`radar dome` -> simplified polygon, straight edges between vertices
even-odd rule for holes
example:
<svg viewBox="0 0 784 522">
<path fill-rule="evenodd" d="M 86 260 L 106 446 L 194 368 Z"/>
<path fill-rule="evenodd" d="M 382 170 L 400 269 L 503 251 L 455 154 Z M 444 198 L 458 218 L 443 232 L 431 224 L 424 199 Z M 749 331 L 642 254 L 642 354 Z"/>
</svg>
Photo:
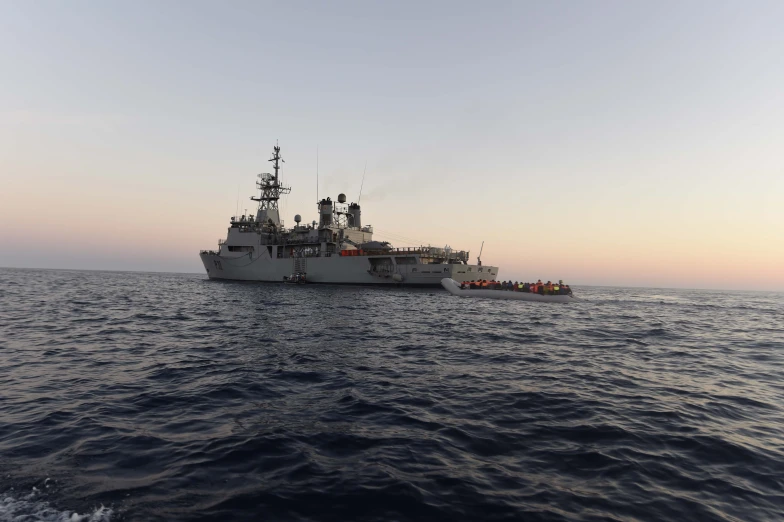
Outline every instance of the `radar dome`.
<svg viewBox="0 0 784 522">
<path fill-rule="evenodd" d="M 338 195 L 338 202 L 341 203 L 341 204 L 346 202 L 346 195 L 342 193 Z"/>
<path fill-rule="evenodd" d="M 298 214 L 294 216 L 294 220 L 298 225 L 301 221 L 301 216 Z"/>
</svg>

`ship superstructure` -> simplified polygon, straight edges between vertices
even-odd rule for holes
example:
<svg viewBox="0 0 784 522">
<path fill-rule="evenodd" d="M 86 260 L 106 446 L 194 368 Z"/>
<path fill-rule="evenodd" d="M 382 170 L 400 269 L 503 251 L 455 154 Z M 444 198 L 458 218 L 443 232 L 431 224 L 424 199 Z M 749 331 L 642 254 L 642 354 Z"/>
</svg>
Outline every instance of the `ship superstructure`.
<svg viewBox="0 0 784 522">
<path fill-rule="evenodd" d="M 300 215 L 296 215 L 294 228 L 285 228 L 280 216 L 278 204 L 281 195 L 290 193 L 291 189 L 281 184 L 279 176 L 282 162 L 280 147 L 275 145 L 271 159 L 275 173 L 259 174 L 256 184 L 259 194 L 250 199 L 259 203 L 257 213 L 232 217 L 226 239 L 218 242 L 218 249 L 201 251 L 200 256 L 210 279 L 220 279 L 281 282 L 293 274 L 306 274 L 307 283 L 407 285 L 440 287 L 440 280 L 447 277 L 457 281 L 496 280 L 498 267 L 469 264 L 469 252 L 429 246 L 395 248 L 387 242 L 373 241 L 373 227 L 362 224 L 361 209 L 358 203 L 346 204 L 346 195 L 340 194 L 335 202 L 328 197 L 317 202 L 319 219 L 303 226 Z"/>
</svg>

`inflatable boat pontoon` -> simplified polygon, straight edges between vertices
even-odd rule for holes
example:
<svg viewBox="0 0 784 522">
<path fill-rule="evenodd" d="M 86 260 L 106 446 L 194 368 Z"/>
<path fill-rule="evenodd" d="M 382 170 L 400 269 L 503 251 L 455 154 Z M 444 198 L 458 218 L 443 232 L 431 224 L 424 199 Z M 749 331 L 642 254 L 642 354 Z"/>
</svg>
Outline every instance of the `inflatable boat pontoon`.
<svg viewBox="0 0 784 522">
<path fill-rule="evenodd" d="M 511 300 L 566 303 L 576 300 L 572 295 L 542 295 L 534 293 L 498 290 L 465 289 L 461 289 L 459 283 L 450 278 L 445 278 L 441 280 L 442 286 L 449 292 L 454 295 L 462 297 L 470 297 Z"/>
</svg>

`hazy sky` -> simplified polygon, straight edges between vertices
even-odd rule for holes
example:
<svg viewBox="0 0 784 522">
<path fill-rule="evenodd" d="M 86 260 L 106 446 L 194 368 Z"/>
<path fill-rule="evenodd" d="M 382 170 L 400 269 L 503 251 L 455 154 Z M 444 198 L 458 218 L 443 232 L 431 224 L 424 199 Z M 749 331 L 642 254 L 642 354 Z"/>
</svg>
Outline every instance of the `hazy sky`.
<svg viewBox="0 0 784 522">
<path fill-rule="evenodd" d="M 316 147 L 320 158 L 320 195 L 358 197 L 364 163 L 368 163 L 362 203 L 364 224 L 374 224 L 378 237 L 403 247 L 418 241 L 477 252 L 484 240 L 483 263 L 501 265 L 501 279 L 562 279 L 580 284 L 784 289 L 784 2 L 657 1 L 533 2 L 316 2 L 25 2 L 0 2 L 0 266 L 187 271 L 203 271 L 197 251 L 215 247 L 236 207 L 252 209 L 255 175 L 269 170 L 266 160 L 277 138 L 286 162 L 282 176 L 294 189 L 283 203 L 283 218 L 292 225 L 295 212 L 309 221 L 316 217 Z"/>
</svg>

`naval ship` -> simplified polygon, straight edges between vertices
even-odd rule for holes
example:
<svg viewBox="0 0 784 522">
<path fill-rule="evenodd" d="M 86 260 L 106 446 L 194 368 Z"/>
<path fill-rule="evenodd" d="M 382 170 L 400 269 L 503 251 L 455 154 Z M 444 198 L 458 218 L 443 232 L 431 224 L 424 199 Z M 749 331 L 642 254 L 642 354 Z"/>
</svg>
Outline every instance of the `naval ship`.
<svg viewBox="0 0 784 522">
<path fill-rule="evenodd" d="M 373 240 L 373 227 L 362 224 L 360 204 L 354 203 L 346 204 L 346 195 L 340 194 L 335 202 L 328 197 L 317 202 L 319 220 L 303 226 L 300 215 L 295 215 L 293 228 L 285 228 L 279 213 L 278 202 L 281 195 L 290 193 L 291 188 L 282 185 L 278 177 L 282 161 L 279 145 L 275 145 L 271 159 L 275 173 L 259 173 L 257 183 L 258 195 L 249 198 L 258 203 L 257 213 L 231 217 L 226 239 L 218 241 L 218 250 L 202 250 L 200 256 L 210 279 L 276 282 L 290 281 L 293 276 L 308 283 L 422 286 L 440 287 L 442 278 L 450 278 L 458 282 L 484 279 L 490 281 L 497 279 L 498 267 L 481 265 L 481 252 L 476 264 L 469 264 L 469 252 L 428 246 L 394 248 L 389 242 Z"/>
</svg>

